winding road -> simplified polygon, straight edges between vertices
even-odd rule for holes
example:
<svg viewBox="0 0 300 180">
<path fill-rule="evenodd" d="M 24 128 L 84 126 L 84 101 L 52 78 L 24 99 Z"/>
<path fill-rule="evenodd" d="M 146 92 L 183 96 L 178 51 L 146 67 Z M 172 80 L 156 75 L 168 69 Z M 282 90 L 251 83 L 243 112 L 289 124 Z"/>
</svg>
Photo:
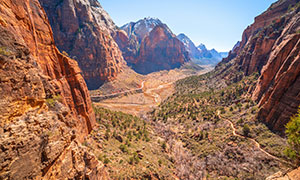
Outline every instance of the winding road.
<svg viewBox="0 0 300 180">
<path fill-rule="evenodd" d="M 171 83 L 162 84 L 155 88 L 147 89 L 144 93 L 149 95 L 153 97 L 155 102 L 156 104 L 157 102 L 157 104 L 161 102 L 161 98 L 159 94 L 158 94 L 153 91 L 160 90 L 166 88 L 166 86 L 172 85 L 174 82 L 169 82 Z"/>
</svg>

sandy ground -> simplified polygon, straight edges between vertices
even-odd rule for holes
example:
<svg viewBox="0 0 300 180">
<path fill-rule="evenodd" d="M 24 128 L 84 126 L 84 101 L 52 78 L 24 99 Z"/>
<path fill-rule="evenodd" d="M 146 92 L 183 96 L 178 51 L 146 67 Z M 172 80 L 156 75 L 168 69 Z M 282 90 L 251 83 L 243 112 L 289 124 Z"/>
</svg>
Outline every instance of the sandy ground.
<svg viewBox="0 0 300 180">
<path fill-rule="evenodd" d="M 111 110 L 120 111 L 141 117 L 148 112 L 152 111 L 156 107 L 169 96 L 173 94 L 175 90 L 174 88 L 174 84 L 177 80 L 193 75 L 198 75 L 206 73 L 212 70 L 212 67 L 205 67 L 205 69 L 197 72 L 185 69 L 179 69 L 168 71 L 163 71 L 150 74 L 144 77 L 139 79 L 141 87 L 143 82 L 144 86 L 143 87 L 143 93 L 134 94 L 130 94 L 126 96 L 109 99 L 100 102 L 94 103 L 94 105 L 106 108 Z"/>
</svg>

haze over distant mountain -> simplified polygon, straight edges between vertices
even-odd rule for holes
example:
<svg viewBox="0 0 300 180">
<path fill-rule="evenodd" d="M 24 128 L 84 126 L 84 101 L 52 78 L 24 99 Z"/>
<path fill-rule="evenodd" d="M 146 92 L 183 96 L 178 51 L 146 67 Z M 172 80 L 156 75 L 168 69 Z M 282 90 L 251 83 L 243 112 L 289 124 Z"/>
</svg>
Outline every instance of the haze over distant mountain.
<svg viewBox="0 0 300 180">
<path fill-rule="evenodd" d="M 128 65 L 132 67 L 135 71 L 142 74 L 146 74 L 157 71 L 178 68 L 186 62 L 190 60 L 188 53 L 185 48 L 182 42 L 178 40 L 166 24 L 163 24 L 159 19 L 149 18 L 145 18 L 136 22 L 129 23 L 121 27 L 124 32 L 120 32 L 114 37 L 119 46 L 122 50 L 124 59 L 127 61 Z"/>
<path fill-rule="evenodd" d="M 207 64 L 214 64 L 214 65 L 221 61 L 222 59 L 223 58 L 228 56 L 228 52 L 219 52 L 214 49 L 210 50 L 208 50 L 204 44 L 200 44 L 197 48 L 190 38 L 185 35 L 185 34 L 182 33 L 177 36 L 177 37 L 185 46 L 186 50 L 188 51 L 192 61 L 198 64 L 204 65 Z"/>
</svg>

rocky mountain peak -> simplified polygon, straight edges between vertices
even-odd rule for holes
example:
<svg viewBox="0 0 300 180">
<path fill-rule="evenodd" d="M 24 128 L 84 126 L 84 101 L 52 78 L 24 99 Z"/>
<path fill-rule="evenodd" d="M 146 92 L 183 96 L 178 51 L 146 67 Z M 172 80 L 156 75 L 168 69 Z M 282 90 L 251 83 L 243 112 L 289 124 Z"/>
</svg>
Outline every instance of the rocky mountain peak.
<svg viewBox="0 0 300 180">
<path fill-rule="evenodd" d="M 196 47 L 189 37 L 188 37 L 183 33 L 181 33 L 176 37 L 181 41 L 187 46 L 192 46 Z"/>
<path fill-rule="evenodd" d="M 201 43 L 197 48 L 190 38 L 186 35 L 182 33 L 177 36 L 177 37 L 184 45 L 190 56 L 192 61 L 196 63 L 197 64 L 216 64 L 221 61 L 223 57 L 227 55 L 227 53 L 220 52 L 220 53 L 214 49 L 210 50 L 207 49 L 205 45 Z"/>
<path fill-rule="evenodd" d="M 197 48 L 202 51 L 206 51 L 207 49 L 205 45 L 201 43 Z"/>
<path fill-rule="evenodd" d="M 160 19 L 148 17 L 135 22 L 131 22 L 122 26 L 121 29 L 125 31 L 130 39 L 137 37 L 138 41 L 141 42 L 145 36 L 147 36 L 153 29 L 155 27 L 158 25 L 164 24 L 159 20 Z M 132 37 L 133 36 L 135 37 Z"/>
<path fill-rule="evenodd" d="M 137 72 L 143 74 L 147 74 L 153 72 L 167 69 L 171 69 L 179 67 L 190 59 L 187 52 L 184 47 L 183 43 L 177 39 L 176 35 L 174 35 L 167 25 L 163 23 L 157 18 L 152 18 L 148 17 L 140 20 L 136 22 L 132 22 L 125 25 L 121 27 L 122 31 L 118 31 L 118 34 L 114 38 L 123 52 L 123 56 L 129 66 L 130 66 Z"/>
</svg>

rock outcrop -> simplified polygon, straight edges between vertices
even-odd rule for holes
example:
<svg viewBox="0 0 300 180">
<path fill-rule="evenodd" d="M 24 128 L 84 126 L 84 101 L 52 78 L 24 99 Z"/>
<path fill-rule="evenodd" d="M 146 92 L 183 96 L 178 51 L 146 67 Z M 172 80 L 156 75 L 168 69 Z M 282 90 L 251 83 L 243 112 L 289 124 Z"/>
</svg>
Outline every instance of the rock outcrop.
<svg viewBox="0 0 300 180">
<path fill-rule="evenodd" d="M 275 3 L 265 12 L 261 15 L 255 18 L 255 22 L 244 31 L 241 43 L 230 52 L 228 58 L 226 58 L 218 65 L 217 69 L 226 68 L 222 71 L 225 79 L 230 79 L 234 70 L 241 71 L 247 76 L 257 72 L 260 76 L 257 84 L 253 92 L 252 98 L 258 102 L 260 107 L 260 111 L 258 117 L 261 121 L 265 122 L 270 128 L 276 131 L 284 132 L 284 125 L 289 121 L 291 116 L 296 113 L 300 102 L 300 58 L 300 47 L 299 43 L 300 33 L 300 4 L 298 0 L 282 0 Z"/>
<path fill-rule="evenodd" d="M 157 71 L 163 70 L 167 70 L 176 68 L 180 67 L 183 63 L 190 60 L 188 53 L 184 47 L 183 43 L 176 38 L 169 28 L 158 19 L 150 18 L 145 18 L 136 22 L 132 22 L 121 27 L 122 32 L 119 31 L 118 35 L 114 37 L 116 41 L 121 49 L 123 53 L 124 58 L 129 66 L 130 66 L 137 72 L 142 74 L 146 74 Z"/>
<path fill-rule="evenodd" d="M 95 178 L 97 174 L 101 177 L 103 164 L 99 163 L 97 158 L 80 145 L 88 133 L 92 131 L 96 123 L 87 87 L 81 74 L 77 63 L 59 52 L 54 44 L 52 32 L 46 16 L 38 0 L 2 0 L 0 4 L 0 87 L 1 91 L 0 100 L 0 179 L 72 179 Z"/>
<path fill-rule="evenodd" d="M 122 70 L 122 67 L 126 65 L 121 52 L 117 44 L 112 37 L 118 32 L 117 28 L 107 13 L 103 9 L 97 0 L 78 0 L 72 1 L 50 0 L 40 0 L 40 1 L 48 16 L 54 35 L 55 43 L 59 50 L 64 51 L 77 61 L 83 73 L 84 78 L 87 84 L 89 89 L 98 89 L 104 82 L 114 80 Z"/>
</svg>

